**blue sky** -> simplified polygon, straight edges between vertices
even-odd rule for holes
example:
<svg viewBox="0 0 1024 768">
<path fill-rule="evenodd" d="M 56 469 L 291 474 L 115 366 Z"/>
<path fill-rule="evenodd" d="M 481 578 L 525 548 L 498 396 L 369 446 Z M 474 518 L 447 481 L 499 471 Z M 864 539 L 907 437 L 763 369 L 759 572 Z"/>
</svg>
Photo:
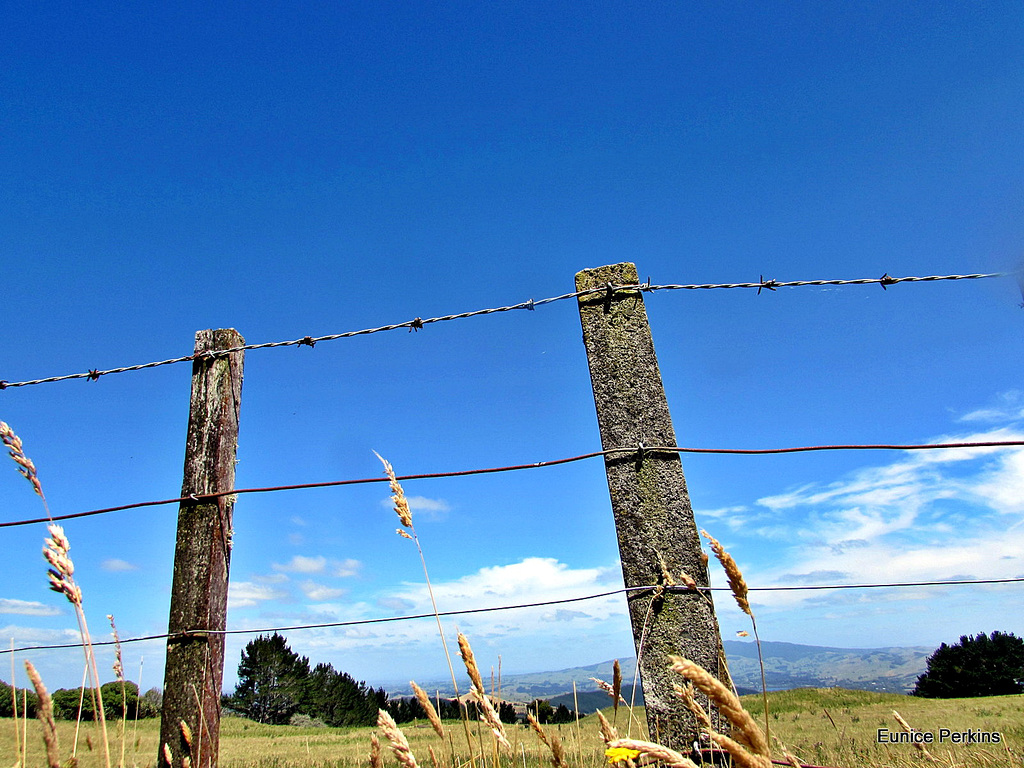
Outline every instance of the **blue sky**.
<svg viewBox="0 0 1024 768">
<path fill-rule="evenodd" d="M 9 9 L 0 40 L 3 285 L 0 379 L 16 381 L 190 355 L 195 330 L 234 326 L 251 343 L 323 335 L 570 293 L 577 270 L 630 260 L 655 283 L 731 282 L 989 272 L 1018 269 L 1023 239 L 1024 14 L 1018 4 L 689 3 L 626 4 L 343 4 L 63 4 Z M 941 283 L 648 294 L 647 309 L 680 445 L 735 448 L 1024 437 L 1020 291 L 1012 279 Z M 577 309 L 566 303 L 320 344 L 249 352 L 245 362 L 237 486 L 248 487 L 374 476 L 377 450 L 403 474 L 536 462 L 600 449 Z M 684 456 L 684 468 L 699 524 L 724 541 L 753 586 L 1024 576 L 1024 451 L 810 454 L 756 457 Z M 597 461 L 475 478 L 411 481 L 406 487 L 442 611 L 588 595 L 622 585 L 602 463 Z M 412 545 L 397 536 L 384 485 L 245 496 L 236 505 L 229 627 L 252 628 L 419 613 L 430 608 Z M 177 495 L 180 488 L 191 369 L 186 365 L 0 391 L 0 417 L 15 428 L 37 466 L 54 515 Z M 758 594 L 754 602 L 763 639 L 838 646 L 933 645 L 985 630 L 1024 632 L 1022 587 L 1010 586 Z M 103 636 L 111 612 L 125 638 L 166 630 L 176 508 L 157 507 L 71 521 L 66 525 L 92 631 Z M 448 620 L 468 633 L 481 663 L 517 673 L 592 663 L 633 653 L 622 598 Z M 373 683 L 444 677 L 446 666 L 432 620 L 288 634 L 293 649 Z M 1 529 L 0 640 L 8 647 L 73 639 L 74 615 L 47 587 L 39 526 Z M 0 475 L 3 521 L 40 516 L 39 502 L 11 463 Z M 52 688 L 78 685 L 82 663 L 74 651 L 30 652 Z M 126 670 L 146 688 L 162 683 L 162 644 L 125 646 Z M 724 637 L 750 627 L 723 595 L 718 601 Z M 228 641 L 227 688 L 247 637 Z"/>
</svg>

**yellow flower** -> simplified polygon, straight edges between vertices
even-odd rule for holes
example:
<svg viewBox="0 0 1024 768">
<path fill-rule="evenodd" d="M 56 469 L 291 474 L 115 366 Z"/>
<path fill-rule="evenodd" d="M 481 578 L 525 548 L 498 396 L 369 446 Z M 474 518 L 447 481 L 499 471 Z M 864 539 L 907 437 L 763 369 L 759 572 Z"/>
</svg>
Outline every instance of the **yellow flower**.
<svg viewBox="0 0 1024 768">
<path fill-rule="evenodd" d="M 609 763 L 613 764 L 619 762 L 639 757 L 642 753 L 637 750 L 620 747 L 606 749 L 605 753 L 608 759 Z"/>
</svg>

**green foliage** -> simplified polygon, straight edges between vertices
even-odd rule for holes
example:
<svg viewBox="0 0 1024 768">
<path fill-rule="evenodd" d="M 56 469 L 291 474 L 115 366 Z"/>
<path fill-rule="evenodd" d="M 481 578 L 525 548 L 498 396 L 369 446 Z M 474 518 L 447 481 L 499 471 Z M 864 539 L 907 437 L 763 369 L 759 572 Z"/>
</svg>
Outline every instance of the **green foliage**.
<svg viewBox="0 0 1024 768">
<path fill-rule="evenodd" d="M 130 681 L 125 681 L 123 685 L 118 681 L 103 684 L 101 688 L 105 717 L 109 720 L 120 720 L 124 715 L 127 719 L 134 720 L 139 706 L 138 685 Z"/>
<path fill-rule="evenodd" d="M 509 724 L 515 724 L 518 720 L 515 708 L 512 703 L 503 701 L 499 705 L 498 710 L 499 720 L 504 723 Z"/>
<path fill-rule="evenodd" d="M 25 714 L 24 708 L 27 704 L 27 714 L 30 718 L 35 716 L 37 703 L 38 699 L 34 691 L 29 690 L 26 695 L 21 688 L 17 690 L 17 710 L 20 718 Z M 13 717 L 14 707 L 12 703 L 12 689 L 10 685 L 0 681 L 0 717 Z"/>
<path fill-rule="evenodd" d="M 232 699 L 233 708 L 259 723 L 285 724 L 299 708 L 306 694 L 308 678 L 310 674 L 308 658 L 297 656 L 289 647 L 284 637 L 275 632 L 272 636 L 266 637 L 262 635 L 248 643 L 242 652 L 238 673 L 239 681 Z"/>
<path fill-rule="evenodd" d="M 540 699 L 534 699 L 527 707 L 529 712 L 533 713 L 540 724 L 546 724 L 552 722 L 555 711 L 549 701 Z"/>
<path fill-rule="evenodd" d="M 928 658 L 926 672 L 919 677 L 913 695 L 930 698 L 958 698 L 1005 695 L 1024 693 L 1024 640 L 1009 633 L 994 631 L 991 635 L 961 636 L 959 643 L 949 646 L 944 643 Z"/>
<path fill-rule="evenodd" d="M 318 664 L 309 676 L 305 688 L 305 695 L 300 706 L 304 713 L 321 720 L 330 726 L 371 725 L 376 723 L 378 710 L 386 705 L 387 697 L 383 689 L 376 691 L 366 686 L 365 682 L 357 682 L 347 673 L 337 671 L 329 664 Z"/>
<path fill-rule="evenodd" d="M 139 699 L 139 718 L 145 718 L 160 717 L 162 712 L 162 693 L 160 689 L 155 687 L 146 691 Z"/>
<path fill-rule="evenodd" d="M 307 658 L 299 656 L 291 650 L 283 636 L 276 633 L 268 637 L 260 636 L 245 647 L 238 670 L 239 682 L 234 694 L 223 701 L 223 705 L 261 723 L 272 724 L 286 724 L 298 715 L 333 726 L 375 725 L 378 711 L 388 707 L 387 693 L 381 688 L 376 690 L 327 664 L 319 664 L 311 670 Z"/>
</svg>

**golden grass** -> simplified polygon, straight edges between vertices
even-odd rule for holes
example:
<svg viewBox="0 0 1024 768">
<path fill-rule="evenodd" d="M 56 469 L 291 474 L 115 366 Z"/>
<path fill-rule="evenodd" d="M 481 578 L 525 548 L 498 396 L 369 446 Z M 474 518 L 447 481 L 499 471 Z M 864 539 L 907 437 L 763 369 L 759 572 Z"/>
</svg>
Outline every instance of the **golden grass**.
<svg viewBox="0 0 1024 768">
<path fill-rule="evenodd" d="M 941 726 L 1001 732 L 1012 755 L 1001 745 L 946 745 L 932 750 L 943 765 L 965 768 L 1024 768 L 1024 695 L 968 699 L 932 700 L 900 695 L 836 689 L 803 689 L 769 694 L 775 734 L 805 763 L 843 768 L 920 768 L 925 764 L 910 744 L 876 744 L 876 729 L 902 730 L 891 713 L 895 708 L 916 728 L 937 733 Z M 219 768 L 366 768 L 373 727 L 325 728 L 263 725 L 234 716 L 222 719 Z M 515 756 L 502 758 L 501 768 L 522 768 L 525 753 L 527 768 L 546 768 L 551 765 L 551 749 L 539 742 L 525 725 L 505 725 Z M 593 713 L 581 719 L 583 763 L 573 760 L 572 768 L 602 768 L 608 766 L 599 718 Z M 140 720 L 137 735 L 129 745 L 127 765 L 148 768 L 156 761 L 159 737 L 159 719 Z M 403 724 L 403 731 L 414 754 L 425 756 L 438 739 L 427 719 Z M 27 766 L 46 766 L 46 751 L 37 723 L 31 723 Z M 0 756 L 12 755 L 15 730 L 12 718 L 0 718 Z M 562 732 L 575 756 L 577 750 L 575 726 L 545 726 L 546 734 Z M 95 751 L 79 751 L 80 768 L 102 768 L 102 756 Z M 71 743 L 75 723 L 57 720 L 57 736 L 65 743 Z M 761 714 L 760 694 L 740 698 L 746 709 L 755 717 Z M 382 768 L 400 765 L 394 757 L 382 758 Z M 446 729 L 460 727 L 459 721 L 443 721 Z M 465 753 L 447 765 L 466 764 Z M 649 739 L 643 728 L 636 740 Z M 609 705 L 602 713 L 610 718 L 612 710 Z M 835 728 L 825 714 L 826 710 L 835 722 Z M 643 708 L 636 713 L 643 722 Z"/>
</svg>

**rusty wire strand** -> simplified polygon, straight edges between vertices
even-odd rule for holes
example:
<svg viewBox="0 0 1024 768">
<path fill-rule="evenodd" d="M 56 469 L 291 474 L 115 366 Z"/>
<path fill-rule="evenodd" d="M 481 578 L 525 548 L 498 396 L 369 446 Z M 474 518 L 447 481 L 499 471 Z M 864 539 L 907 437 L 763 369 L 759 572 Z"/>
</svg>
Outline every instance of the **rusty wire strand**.
<svg viewBox="0 0 1024 768">
<path fill-rule="evenodd" d="M 685 586 L 646 585 L 624 588 L 575 597 L 521 604 L 457 610 L 401 616 L 381 617 L 377 618 L 253 629 L 234 629 L 216 630 L 194 629 L 181 632 L 150 635 L 119 640 L 121 645 L 140 642 L 167 639 L 183 639 L 213 635 L 253 635 L 277 632 L 335 628 L 433 618 L 437 615 L 452 616 L 549 606 L 584 601 L 633 592 L 652 592 L 658 589 L 674 593 L 685 593 L 695 591 Z M 931 586 L 962 586 L 1016 583 L 1024 583 L 1024 577 L 965 580 L 943 580 L 908 582 L 752 587 L 748 590 L 764 592 L 851 589 L 900 588 Z M 0 648 L 0 655 L 28 651 L 79 648 L 81 643 L 28 646 L 9 649 Z M 698 587 L 696 591 L 730 591 L 730 587 Z M 117 641 L 94 641 L 93 646 L 104 646 L 115 645 Z"/>
<path fill-rule="evenodd" d="M 512 305 L 478 310 L 423 319 L 418 317 L 411 320 L 372 328 L 314 337 L 308 335 L 298 339 L 247 345 L 168 359 L 160 361 L 103 370 L 91 369 L 86 372 L 14 382 L 0 380 L 0 390 L 77 379 L 98 380 L 101 376 L 136 371 L 205 358 L 220 357 L 242 351 L 292 346 L 307 346 L 313 348 L 317 342 L 334 340 L 405 328 L 417 331 L 429 324 L 523 309 L 533 311 L 537 306 L 598 293 L 612 294 L 619 291 L 644 292 L 663 290 L 695 290 L 743 288 L 774 291 L 781 287 L 824 286 L 828 285 L 841 286 L 879 283 L 883 288 L 901 282 L 926 282 L 993 278 L 1010 276 L 1015 273 L 979 273 L 975 274 L 891 277 L 887 273 L 881 277 L 845 280 L 778 281 L 761 277 L 759 282 L 713 284 L 674 284 L 652 285 L 649 280 L 645 283 L 618 285 L 613 284 L 538 300 L 531 299 Z"/>
<path fill-rule="evenodd" d="M 571 457 L 524 464 L 433 473 L 426 473 L 397 476 L 398 481 L 445 478 L 496 473 L 553 466 L 614 454 L 636 455 L 642 459 L 652 453 L 677 453 L 731 455 L 762 455 L 822 451 L 855 450 L 922 450 L 1024 447 L 1024 440 L 1002 441 L 958 442 L 918 444 L 840 444 L 760 449 L 699 448 L 672 446 L 648 446 L 641 443 L 636 446 L 607 449 Z M 371 483 L 390 482 L 387 476 L 261 487 L 244 488 L 208 494 L 195 494 L 160 500 L 140 502 L 44 518 L 0 522 L 0 528 L 12 527 L 93 516 L 119 511 L 185 502 L 204 503 L 223 497 L 245 494 L 321 488 Z"/>
</svg>

